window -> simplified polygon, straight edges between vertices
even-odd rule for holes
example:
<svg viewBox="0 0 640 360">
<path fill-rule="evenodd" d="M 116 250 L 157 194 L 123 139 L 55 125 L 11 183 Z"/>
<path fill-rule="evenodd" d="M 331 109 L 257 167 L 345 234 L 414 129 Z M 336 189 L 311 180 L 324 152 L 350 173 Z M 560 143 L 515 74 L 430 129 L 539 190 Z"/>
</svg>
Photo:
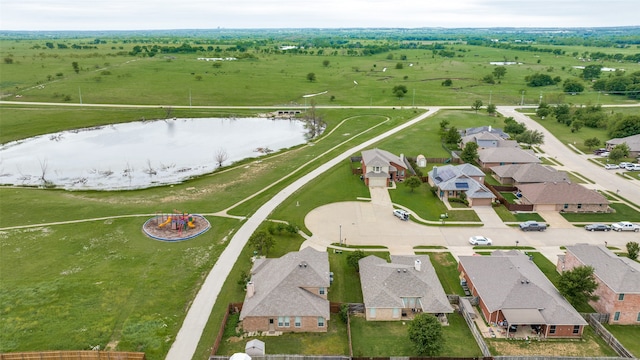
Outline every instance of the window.
<svg viewBox="0 0 640 360">
<path fill-rule="evenodd" d="M 577 204 L 577 208 L 580 209 L 582 208 L 582 204 Z"/>
<path fill-rule="evenodd" d="M 400 316 L 400 309 L 398 308 L 393 308 L 393 318 L 399 318 Z"/>
<path fill-rule="evenodd" d="M 290 325 L 290 318 L 288 317 L 284 317 L 280 316 L 282 317 L 278 317 L 278 327 L 289 327 Z"/>
<path fill-rule="evenodd" d="M 624 299 L 624 295 L 626 294 L 619 294 L 618 299 L 619 301 L 623 301 Z"/>
<path fill-rule="evenodd" d="M 370 308 L 370 316 L 371 318 L 375 318 L 376 316 L 376 308 Z"/>
<path fill-rule="evenodd" d="M 325 289 L 324 287 L 320 287 L 319 289 L 319 293 L 320 295 L 324 295 L 325 293 Z"/>
<path fill-rule="evenodd" d="M 297 316 L 295 317 L 295 321 L 294 325 L 296 328 L 300 328 L 301 326 L 301 317 Z"/>
<path fill-rule="evenodd" d="M 549 330 L 549 334 L 555 334 L 556 330 L 556 326 L 555 325 L 551 325 Z"/>
<path fill-rule="evenodd" d="M 580 326 L 578 325 L 574 325 L 573 330 L 573 334 L 579 334 Z"/>
<path fill-rule="evenodd" d="M 380 173 L 381 171 L 381 167 L 377 166 L 374 166 L 373 169 L 374 173 Z"/>
<path fill-rule="evenodd" d="M 563 206 L 564 209 L 568 209 L 568 204 L 565 203 Z"/>
<path fill-rule="evenodd" d="M 614 317 L 614 321 L 618 321 L 620 317 L 620 312 L 615 312 Z"/>
<path fill-rule="evenodd" d="M 637 316 L 637 320 L 635 321 L 640 322 L 640 311 Z"/>
<path fill-rule="evenodd" d="M 318 317 L 318 327 L 324 327 L 325 325 L 325 321 L 323 317 Z"/>
</svg>

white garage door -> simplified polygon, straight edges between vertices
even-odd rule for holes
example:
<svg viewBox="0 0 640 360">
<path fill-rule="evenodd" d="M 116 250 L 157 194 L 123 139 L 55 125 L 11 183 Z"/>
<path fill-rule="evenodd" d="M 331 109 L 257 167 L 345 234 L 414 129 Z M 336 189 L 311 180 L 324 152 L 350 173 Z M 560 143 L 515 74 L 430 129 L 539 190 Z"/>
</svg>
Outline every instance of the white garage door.
<svg viewBox="0 0 640 360">
<path fill-rule="evenodd" d="M 387 181 L 386 177 L 373 177 L 369 178 L 369 186 L 372 187 L 386 187 L 387 185 Z"/>
</svg>

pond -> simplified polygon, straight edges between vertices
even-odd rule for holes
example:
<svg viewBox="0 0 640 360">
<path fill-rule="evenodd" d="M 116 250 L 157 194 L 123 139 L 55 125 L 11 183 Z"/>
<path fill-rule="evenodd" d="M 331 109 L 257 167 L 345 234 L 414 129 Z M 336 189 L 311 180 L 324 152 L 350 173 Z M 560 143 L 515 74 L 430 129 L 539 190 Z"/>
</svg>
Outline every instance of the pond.
<svg viewBox="0 0 640 360">
<path fill-rule="evenodd" d="M 7 185 L 56 187 L 71 190 L 113 190 L 136 189 L 178 183 L 193 177 L 212 172 L 221 165 L 228 165 L 233 162 L 305 143 L 306 136 L 304 123 L 297 120 L 262 118 L 241 118 L 233 119 L 211 118 L 173 119 L 134 122 L 74 130 L 44 135 L 0 145 L 0 183 Z"/>
</svg>

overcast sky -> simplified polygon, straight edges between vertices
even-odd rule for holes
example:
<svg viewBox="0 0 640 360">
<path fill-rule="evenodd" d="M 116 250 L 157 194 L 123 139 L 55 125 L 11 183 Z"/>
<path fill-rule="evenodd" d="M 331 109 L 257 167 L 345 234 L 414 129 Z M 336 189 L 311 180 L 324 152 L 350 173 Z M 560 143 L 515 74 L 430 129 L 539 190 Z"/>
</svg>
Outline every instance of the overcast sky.
<svg viewBox="0 0 640 360">
<path fill-rule="evenodd" d="M 427 27 L 595 27 L 640 25 L 640 0 L 390 0 L 182 0 L 0 0 L 0 30 L 125 30 L 243 28 L 302 28 L 397 27 L 410 28 Z"/>
</svg>

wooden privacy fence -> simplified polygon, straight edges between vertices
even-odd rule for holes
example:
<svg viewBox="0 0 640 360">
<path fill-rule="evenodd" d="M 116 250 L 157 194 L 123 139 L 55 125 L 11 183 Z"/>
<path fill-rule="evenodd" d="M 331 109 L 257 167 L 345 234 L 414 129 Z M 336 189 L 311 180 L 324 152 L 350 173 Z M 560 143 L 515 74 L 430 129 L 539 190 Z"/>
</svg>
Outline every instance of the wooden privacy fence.
<svg viewBox="0 0 640 360">
<path fill-rule="evenodd" d="M 85 351 L 56 351 L 32 352 L 0 353 L 0 360 L 145 360 L 145 353 L 141 352 L 128 352 L 106 351 L 95 351 L 87 350 Z"/>
<path fill-rule="evenodd" d="M 501 191 L 514 191 L 518 188 L 511 186 L 500 186 L 492 185 L 485 181 L 484 184 L 487 188 L 489 188 L 496 197 L 500 203 L 504 205 L 509 211 L 533 211 L 533 205 L 519 204 L 514 204 L 510 203 L 502 196 Z"/>
<path fill-rule="evenodd" d="M 469 314 L 474 312 L 473 309 L 466 309 L 464 302 L 460 301 L 459 306 L 461 313 L 467 324 L 482 353 L 485 358 L 491 358 L 491 353 L 482 335 L 477 328 L 474 323 Z"/>
<path fill-rule="evenodd" d="M 633 354 L 626 349 L 603 325 L 599 322 L 596 316 L 591 316 L 591 315 L 587 317 L 588 323 L 601 338 L 620 356 L 624 358 L 635 358 Z"/>
</svg>

